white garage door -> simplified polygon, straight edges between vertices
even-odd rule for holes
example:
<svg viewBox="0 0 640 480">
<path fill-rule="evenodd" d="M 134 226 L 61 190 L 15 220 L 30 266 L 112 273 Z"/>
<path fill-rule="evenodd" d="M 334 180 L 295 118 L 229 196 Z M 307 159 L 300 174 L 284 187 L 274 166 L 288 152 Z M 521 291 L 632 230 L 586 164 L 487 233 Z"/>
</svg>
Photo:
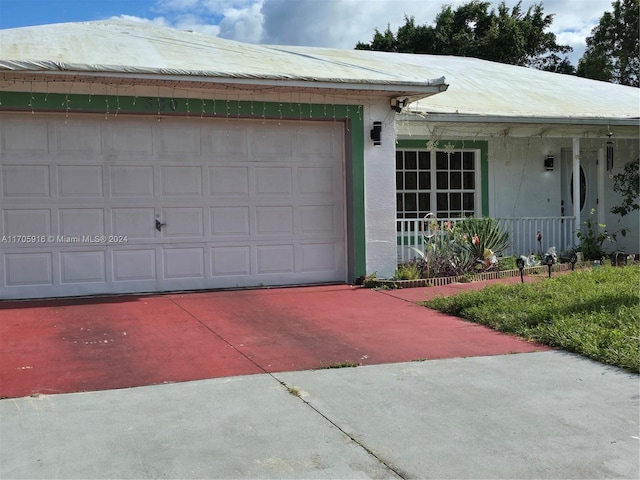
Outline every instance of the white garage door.
<svg viewBox="0 0 640 480">
<path fill-rule="evenodd" d="M 1 117 L 0 184 L 1 213 L 0 298 L 28 298 L 92 294 L 181 290 L 346 281 L 346 268 L 343 133 L 339 123 L 192 119 L 163 119 L 98 117 L 12 116 Z"/>
</svg>

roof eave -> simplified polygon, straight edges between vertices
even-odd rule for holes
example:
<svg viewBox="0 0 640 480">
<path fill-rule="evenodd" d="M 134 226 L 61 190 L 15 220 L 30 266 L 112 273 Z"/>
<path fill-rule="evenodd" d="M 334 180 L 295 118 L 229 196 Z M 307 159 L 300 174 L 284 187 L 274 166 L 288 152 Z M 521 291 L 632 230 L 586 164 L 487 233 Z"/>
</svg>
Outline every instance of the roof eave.
<svg viewBox="0 0 640 480">
<path fill-rule="evenodd" d="M 524 116 L 492 115 L 445 113 L 431 113 L 403 112 L 398 119 L 404 121 L 425 121 L 447 123 L 470 123 L 529 124 L 533 123 L 538 124 L 562 124 L 585 125 L 600 125 L 607 124 L 619 126 L 640 126 L 640 117 L 602 116 Z"/>
<path fill-rule="evenodd" d="M 37 76 L 43 79 L 50 76 L 72 77 L 76 81 L 97 82 L 101 79 L 112 79 L 129 80 L 133 84 L 146 82 L 208 84 L 213 87 L 217 84 L 244 86 L 269 87 L 296 90 L 305 89 L 332 90 L 367 93 L 387 97 L 402 97 L 408 103 L 445 91 L 448 87 L 443 77 L 423 82 L 401 82 L 374 80 L 314 78 L 285 76 L 279 77 L 259 76 L 250 74 L 215 72 L 186 72 L 172 73 L 112 71 L 107 70 L 93 71 L 67 65 L 55 69 L 50 68 L 40 69 L 8 68 L 9 61 L 0 61 L 0 76 L 11 73 L 18 77 Z"/>
</svg>

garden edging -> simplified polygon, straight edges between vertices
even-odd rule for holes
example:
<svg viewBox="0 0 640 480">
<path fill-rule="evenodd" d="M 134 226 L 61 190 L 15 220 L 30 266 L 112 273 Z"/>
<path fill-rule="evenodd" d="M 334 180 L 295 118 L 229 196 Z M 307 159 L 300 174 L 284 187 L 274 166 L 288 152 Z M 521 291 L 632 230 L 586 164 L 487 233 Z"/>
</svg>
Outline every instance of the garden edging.
<svg viewBox="0 0 640 480">
<path fill-rule="evenodd" d="M 466 283 L 474 281 L 479 281 L 513 277 L 520 275 L 520 270 L 516 269 L 512 270 L 508 270 L 444 277 L 427 278 L 423 279 L 404 280 L 382 279 L 376 278 L 366 279 L 364 283 L 364 287 L 373 288 L 385 287 L 392 288 L 414 288 L 419 287 L 442 286 L 454 283 Z M 535 275 L 548 272 L 548 265 L 539 265 L 541 266 L 526 267 L 523 273 Z M 554 264 L 551 272 L 559 272 L 571 270 L 572 266 L 570 263 Z M 574 268 L 583 268 L 594 265 L 591 262 L 577 262 Z"/>
</svg>

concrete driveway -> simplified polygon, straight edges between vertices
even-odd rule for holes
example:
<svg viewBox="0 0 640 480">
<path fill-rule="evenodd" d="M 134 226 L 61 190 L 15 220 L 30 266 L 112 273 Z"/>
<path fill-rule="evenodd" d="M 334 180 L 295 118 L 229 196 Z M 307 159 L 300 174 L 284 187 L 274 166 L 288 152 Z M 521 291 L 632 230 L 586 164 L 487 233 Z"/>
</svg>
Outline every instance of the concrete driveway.
<svg viewBox="0 0 640 480">
<path fill-rule="evenodd" d="M 321 368 L 333 364 L 378 364 L 416 360 L 527 352 L 545 350 L 542 346 L 498 333 L 490 329 L 418 306 L 414 302 L 449 290 L 427 288 L 385 292 L 344 285 L 330 286 L 230 291 L 19 302 L 0 302 L 0 396 L 7 397 L 103 390 L 240 375 Z M 479 284 L 467 286 L 461 288 L 480 288 Z"/>
</svg>

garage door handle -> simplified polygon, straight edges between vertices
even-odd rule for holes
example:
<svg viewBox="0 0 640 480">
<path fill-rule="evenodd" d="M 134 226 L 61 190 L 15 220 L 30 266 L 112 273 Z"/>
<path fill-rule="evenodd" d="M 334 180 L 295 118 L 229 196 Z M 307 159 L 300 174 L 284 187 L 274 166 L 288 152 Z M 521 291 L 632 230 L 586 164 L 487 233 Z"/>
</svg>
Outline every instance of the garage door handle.
<svg viewBox="0 0 640 480">
<path fill-rule="evenodd" d="M 162 223 L 157 219 L 156 218 L 155 223 L 156 230 L 161 231 L 162 227 L 167 224 L 163 223 Z"/>
</svg>

